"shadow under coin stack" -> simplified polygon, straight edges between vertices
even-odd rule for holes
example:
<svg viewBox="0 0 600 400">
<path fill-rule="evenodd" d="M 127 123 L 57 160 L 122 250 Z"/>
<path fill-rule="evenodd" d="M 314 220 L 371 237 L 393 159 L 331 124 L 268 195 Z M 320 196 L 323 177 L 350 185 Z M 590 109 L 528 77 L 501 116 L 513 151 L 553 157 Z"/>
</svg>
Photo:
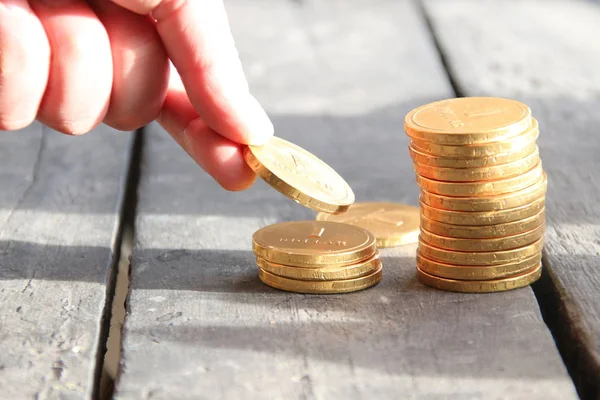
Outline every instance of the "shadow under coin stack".
<svg viewBox="0 0 600 400">
<path fill-rule="evenodd" d="M 537 121 L 532 117 L 530 108 L 522 103 L 508 99 L 484 97 L 450 99 L 432 103 L 413 110 L 405 118 L 405 130 L 410 139 L 409 149 L 420 188 L 421 229 L 417 254 L 417 275 L 424 284 L 443 290 L 463 292 L 489 292 L 509 290 L 529 285 L 541 277 L 541 256 L 545 226 L 545 201 L 547 178 L 543 170 L 536 141 L 539 134 Z"/>
<path fill-rule="evenodd" d="M 382 278 L 382 265 L 376 245 L 376 240 L 373 234 L 359 227 L 341 223 L 321 221 L 295 221 L 278 223 L 260 229 L 253 234 L 253 250 L 256 256 L 261 281 L 272 287 L 290 292 L 327 294 L 353 292 L 376 285 Z"/>
</svg>

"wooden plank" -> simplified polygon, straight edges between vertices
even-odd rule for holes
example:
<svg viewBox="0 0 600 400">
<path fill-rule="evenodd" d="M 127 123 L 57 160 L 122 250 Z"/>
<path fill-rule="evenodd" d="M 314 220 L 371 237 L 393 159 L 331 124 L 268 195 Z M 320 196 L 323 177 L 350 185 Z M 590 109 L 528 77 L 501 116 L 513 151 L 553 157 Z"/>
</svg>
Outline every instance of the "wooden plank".
<svg viewBox="0 0 600 400">
<path fill-rule="evenodd" d="M 586 398 L 600 398 L 600 305 L 598 298 L 600 275 L 598 269 L 600 249 L 600 142 L 598 138 L 600 96 L 600 24 L 600 4 L 582 1 L 529 1 L 515 2 L 462 0 L 450 3 L 433 0 L 427 2 L 432 22 L 455 80 L 465 95 L 490 95 L 516 98 L 529 104 L 540 124 L 539 146 L 549 182 L 547 201 L 547 229 L 544 264 L 548 274 L 539 286 L 539 298 L 547 307 L 548 322 L 554 328 L 559 344 L 581 393 Z"/>
<path fill-rule="evenodd" d="M 106 285 L 115 260 L 115 246 L 124 179 L 132 135 L 102 126 L 86 136 L 77 138 L 65 136 L 36 123 L 19 132 L 0 132 L 0 224 L 0 399 L 40 398 L 90 398 L 98 375 L 98 361 L 103 355 L 99 338 L 104 325 L 103 316 L 106 299 Z"/>
<path fill-rule="evenodd" d="M 314 218 L 314 213 L 281 196 L 261 181 L 246 193 L 231 193 L 221 190 L 156 126 L 152 126 L 144 153 L 127 317 L 125 321 L 122 366 L 116 397 L 120 399 L 160 398 L 229 399 L 277 398 L 294 399 L 455 398 L 568 399 L 577 397 L 530 289 L 489 295 L 459 295 L 429 289 L 416 282 L 414 268 L 415 246 L 383 250 L 385 276 L 381 285 L 363 292 L 337 296 L 306 296 L 273 290 L 260 283 L 250 244 L 254 230 L 277 221 Z M 416 105 L 453 95 L 422 18 L 411 1 L 272 2 L 227 1 L 231 23 L 253 90 L 273 119 L 278 135 L 290 139 L 320 156 L 348 179 L 359 200 L 394 200 L 417 205 L 418 193 L 403 131 L 403 115 Z"/>
</svg>

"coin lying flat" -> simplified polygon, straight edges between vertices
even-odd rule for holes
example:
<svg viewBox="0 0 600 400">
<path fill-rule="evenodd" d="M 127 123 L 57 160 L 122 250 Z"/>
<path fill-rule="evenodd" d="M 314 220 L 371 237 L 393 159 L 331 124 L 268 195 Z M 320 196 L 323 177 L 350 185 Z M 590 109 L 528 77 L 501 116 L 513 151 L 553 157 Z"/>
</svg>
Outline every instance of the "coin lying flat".
<svg viewBox="0 0 600 400">
<path fill-rule="evenodd" d="M 453 225 L 431 220 L 423 215 L 421 217 L 421 226 L 423 230 L 438 235 L 447 237 L 469 239 L 480 239 L 506 237 L 526 232 L 542 226 L 545 221 L 545 211 L 544 210 L 533 216 L 524 219 L 501 224 L 491 225 L 476 225 L 472 226 L 464 225 Z"/>
<path fill-rule="evenodd" d="M 537 241 L 529 245 L 519 248 L 509 250 L 486 252 L 471 252 L 448 250 L 439 248 L 432 246 L 421 240 L 419 240 L 418 250 L 421 254 L 430 259 L 449 264 L 462 265 L 474 265 L 478 266 L 491 265 L 497 265 L 516 262 L 525 258 L 531 257 L 541 251 L 543 247 L 543 237 Z"/>
<path fill-rule="evenodd" d="M 331 294 L 352 292 L 362 290 L 375 285 L 381 281 L 382 275 L 382 266 L 371 273 L 357 278 L 342 280 L 314 281 L 296 280 L 275 275 L 262 269 L 259 269 L 259 277 L 262 282 L 274 288 L 290 292 L 320 294 Z"/>
<path fill-rule="evenodd" d="M 438 248 L 456 251 L 473 252 L 490 252 L 507 250 L 521 248 L 534 242 L 543 237 L 544 233 L 545 225 L 543 224 L 531 230 L 511 236 L 480 239 L 471 239 L 447 237 L 438 235 L 427 231 L 421 228 L 420 240 Z"/>
<path fill-rule="evenodd" d="M 329 221 L 293 221 L 279 223 L 267 226 L 260 229 L 253 234 L 253 250 L 256 255 L 270 262 L 283 265 L 304 267 L 311 266 L 337 266 L 356 263 L 368 259 L 376 254 L 376 238 L 371 232 L 357 226 Z"/>
<path fill-rule="evenodd" d="M 544 172 L 541 178 L 532 185 L 518 191 L 508 193 L 503 195 L 491 196 L 459 197 L 446 196 L 422 191 L 420 197 L 421 202 L 431 207 L 441 209 L 452 211 L 480 212 L 489 211 L 497 211 L 520 207 L 531 203 L 544 197 L 547 190 L 547 177 Z"/>
<path fill-rule="evenodd" d="M 485 157 L 480 157 L 458 158 L 427 154 L 418 150 L 411 143 L 409 146 L 409 153 L 413 161 L 416 163 L 433 167 L 450 168 L 477 168 L 488 167 L 505 164 L 516 161 L 528 156 L 538 149 L 537 144 L 533 142 L 516 151 L 504 153 Z"/>
<path fill-rule="evenodd" d="M 455 225 L 493 225 L 512 222 L 524 219 L 535 215 L 545 209 L 545 197 L 541 197 L 528 204 L 513 208 L 495 211 L 483 211 L 479 212 L 459 211 L 454 211 L 438 209 L 425 204 L 421 201 L 420 205 L 422 214 L 427 218 L 432 220 Z"/>
<path fill-rule="evenodd" d="M 447 182 L 430 179 L 417 174 L 416 179 L 418 184 L 422 189 L 432 193 L 450 196 L 459 196 L 498 195 L 524 189 L 540 179 L 543 173 L 541 162 L 540 160 L 534 168 L 517 176 L 509 178 L 483 181 L 467 182 Z"/>
<path fill-rule="evenodd" d="M 244 158 L 253 171 L 270 185 L 281 193 L 299 203 L 314 210 L 332 213 L 339 213 L 344 212 L 354 203 L 355 197 L 353 191 L 344 179 L 328 165 L 312 154 L 296 145 L 277 137 L 272 137 L 264 146 L 246 146 L 243 152 Z"/>
<path fill-rule="evenodd" d="M 535 143 L 539 135 L 538 122 L 533 118 L 531 127 L 521 134 L 502 141 L 494 142 L 483 144 L 463 146 L 443 145 L 415 139 L 411 140 L 410 146 L 423 153 L 442 157 L 457 158 L 468 158 L 493 157 L 499 154 L 513 153 L 521 150 L 525 147 Z"/>
<path fill-rule="evenodd" d="M 408 113 L 405 119 L 405 131 L 409 137 L 434 143 L 449 145 L 466 145 L 499 141 L 518 135 L 528 128 L 532 123 L 531 110 L 527 105 L 514 100 L 491 97 L 467 97 L 465 98 L 456 98 L 434 102 L 417 108 Z"/>
<path fill-rule="evenodd" d="M 382 264 L 378 254 L 366 260 L 354 264 L 339 266 L 303 267 L 296 267 L 272 263 L 257 256 L 257 265 L 263 270 L 277 276 L 298 280 L 314 281 L 333 280 L 341 280 L 352 279 L 367 275 L 375 271 L 380 268 Z"/>
<path fill-rule="evenodd" d="M 329 221 L 340 222 L 355 225 L 365 229 L 374 234 L 377 240 L 377 246 L 381 248 L 397 246 L 417 242 L 419 233 L 419 209 L 412 206 L 394 203 L 378 202 L 365 202 L 363 203 L 355 203 L 345 214 L 334 215 L 323 213 L 317 214 L 317 220 L 322 221 Z"/>
<path fill-rule="evenodd" d="M 452 265 L 429 259 L 417 253 L 417 265 L 420 270 L 426 273 L 437 277 L 461 280 L 490 280 L 504 278 L 516 275 L 532 269 L 540 264 L 542 255 L 541 252 L 530 257 L 506 264 L 482 266 L 468 266 Z"/>
<path fill-rule="evenodd" d="M 539 155 L 537 148 L 534 152 L 522 158 L 512 162 L 504 164 L 487 167 L 471 168 L 449 168 L 435 167 L 421 164 L 417 162 L 414 163 L 414 170 L 421 176 L 431 179 L 443 181 L 449 181 L 462 182 L 492 180 L 511 178 L 520 175 L 530 170 L 540 162 Z"/>
<path fill-rule="evenodd" d="M 514 276 L 499 279 L 478 281 L 470 280 L 457 280 L 438 277 L 427 273 L 417 267 L 417 274 L 420 281 L 424 284 L 442 290 L 467 293 L 480 293 L 505 291 L 519 288 L 527 286 L 538 280 L 541 276 L 541 262 L 537 266 L 530 270 L 526 271 Z"/>
</svg>

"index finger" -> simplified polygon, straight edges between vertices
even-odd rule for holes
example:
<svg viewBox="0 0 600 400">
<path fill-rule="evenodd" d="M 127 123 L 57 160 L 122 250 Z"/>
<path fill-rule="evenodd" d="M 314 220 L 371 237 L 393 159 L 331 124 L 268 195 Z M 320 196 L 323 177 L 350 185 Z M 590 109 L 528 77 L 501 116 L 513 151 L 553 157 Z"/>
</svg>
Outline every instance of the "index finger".
<svg viewBox="0 0 600 400">
<path fill-rule="evenodd" d="M 238 143 L 259 145 L 265 143 L 273 134 L 273 126 L 265 111 L 250 93 L 248 86 L 229 25 L 225 9 L 222 0 L 112 0 L 118 4 L 140 14 L 151 14 L 156 21 L 156 26 L 170 58 L 180 75 L 190 100 L 201 118 L 216 132 Z"/>
</svg>

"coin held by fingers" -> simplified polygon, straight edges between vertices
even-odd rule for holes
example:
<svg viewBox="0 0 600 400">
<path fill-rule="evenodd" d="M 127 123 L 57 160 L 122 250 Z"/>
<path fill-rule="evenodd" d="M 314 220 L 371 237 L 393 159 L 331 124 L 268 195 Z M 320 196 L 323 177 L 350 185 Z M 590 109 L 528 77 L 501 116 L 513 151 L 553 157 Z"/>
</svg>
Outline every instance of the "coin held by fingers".
<svg viewBox="0 0 600 400">
<path fill-rule="evenodd" d="M 244 158 L 252 170 L 276 190 L 300 204 L 315 210 L 335 214 L 346 212 L 355 201 L 355 196 L 350 186 L 335 170 L 311 153 L 298 146 L 278 137 L 272 137 L 264 146 L 245 146 L 243 150 Z"/>
</svg>

